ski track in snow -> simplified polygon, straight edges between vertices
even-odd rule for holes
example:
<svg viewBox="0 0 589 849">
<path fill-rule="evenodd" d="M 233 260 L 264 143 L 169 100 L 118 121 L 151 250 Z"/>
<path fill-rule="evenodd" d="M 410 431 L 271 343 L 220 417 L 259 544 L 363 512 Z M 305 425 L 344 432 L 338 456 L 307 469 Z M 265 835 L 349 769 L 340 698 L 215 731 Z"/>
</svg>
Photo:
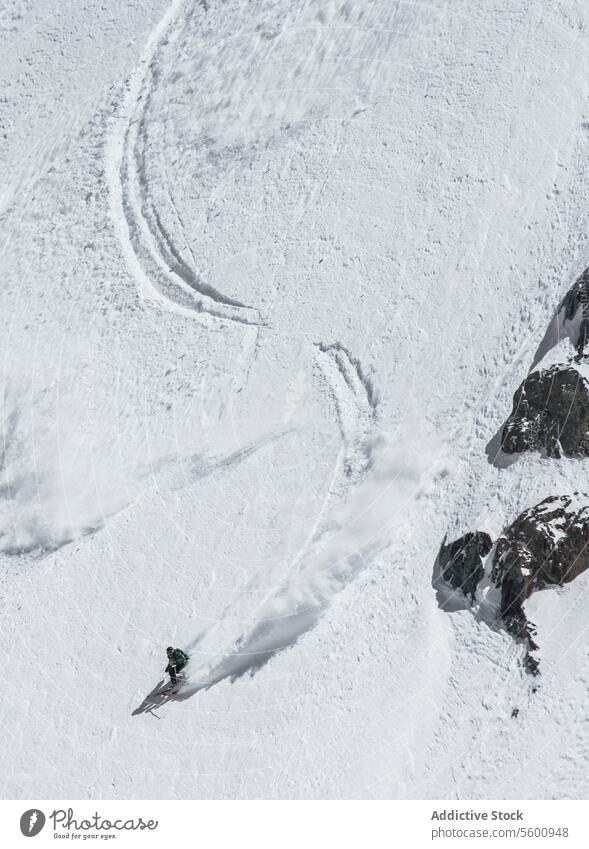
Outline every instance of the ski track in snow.
<svg viewBox="0 0 589 849">
<path fill-rule="evenodd" d="M 152 88 L 163 74 L 158 65 L 158 51 L 184 28 L 200 4 L 174 0 L 150 36 L 137 70 L 131 75 L 126 96 L 108 146 L 106 166 L 110 191 L 112 216 L 129 266 L 139 283 L 141 294 L 174 311 L 209 319 L 223 319 L 247 325 L 264 325 L 259 311 L 227 296 L 208 285 L 188 263 L 165 226 L 150 195 L 145 165 L 149 139 L 148 115 Z M 329 529 L 329 512 L 363 479 L 370 467 L 378 404 L 377 392 L 358 361 L 339 343 L 316 343 L 316 357 L 322 385 L 332 399 L 342 442 L 342 447 L 321 509 L 304 545 L 288 568 L 288 574 L 300 577 L 305 559 Z M 258 620 L 247 634 L 241 635 L 207 673 L 182 691 L 189 694 L 228 677 L 234 678 L 265 663 L 277 651 L 291 645 L 316 622 L 330 597 L 348 584 L 364 563 L 364 558 L 354 555 L 352 567 L 347 559 L 333 570 L 332 580 L 322 589 L 315 574 L 303 578 L 302 590 L 287 582 L 264 597 L 260 605 Z M 214 641 L 214 627 L 188 648 L 203 647 Z M 284 576 L 264 574 L 264 584 L 282 584 Z M 262 578 L 258 575 L 252 579 L 247 591 L 254 591 Z M 182 221 L 171 198 L 179 229 L 183 232 Z"/>
<path fill-rule="evenodd" d="M 65 362 L 56 390 L 72 403 L 34 402 L 35 450 L 15 499 L 21 426 L 8 410 L 0 467 L 0 510 L 32 504 L 27 489 L 41 489 L 51 526 L 86 533 L 85 515 L 96 515 L 92 463 L 99 463 L 100 516 L 112 516 L 102 497 L 125 492 L 130 446 L 182 446 L 140 501 L 93 539 L 27 568 L 5 556 L 5 660 L 36 647 L 31 675 L 4 702 L 15 728 L 5 750 L 4 795 L 22 798 L 108 796 L 119 798 L 522 798 L 573 796 L 587 789 L 588 734 L 581 706 L 586 697 L 588 572 L 562 591 L 535 594 L 529 601 L 543 656 L 543 681 L 534 695 L 518 664 L 521 647 L 466 610 L 441 614 L 431 590 L 431 564 L 443 534 L 482 528 L 495 535 L 524 508 L 555 491 L 566 491 L 588 472 L 588 463 L 523 456 L 506 469 L 487 464 L 483 447 L 504 416 L 554 310 L 556 293 L 587 261 L 586 15 L 581 4 L 546 9 L 538 2 L 487 4 L 306 3 L 293 7 L 270 0 L 233 6 L 185 0 L 159 2 L 114 9 L 92 3 L 66 10 L 75 27 L 41 32 L 43 18 L 31 7 L 30 20 L 38 29 L 13 64 L 11 102 L 31 101 L 20 115 L 5 103 L 11 159 L 21 164 L 0 194 L 8 310 L 22 303 L 5 335 L 6 374 L 30 375 L 38 388 Z M 151 687 L 161 635 L 192 651 L 184 698 L 211 686 L 202 699 L 167 710 L 164 722 L 135 723 L 128 715 Z M 60 445 L 71 462 L 65 469 L 45 424 L 83 404 L 68 431 L 89 423 L 88 464 L 79 463 L 75 440 Z M 34 190 L 39 171 L 53 161 L 48 121 L 30 122 L 53 101 L 77 120 L 55 131 L 73 150 L 58 157 L 54 176 Z M 105 163 L 102 116 L 76 137 L 83 96 L 93 109 L 126 78 L 129 84 L 111 114 Z M 79 75 L 90 44 L 99 45 L 105 66 Z M 228 684 L 294 643 L 252 682 Z M 33 544 L 48 515 L 45 508 L 27 516 Z M 393 463 L 381 452 L 388 426 L 396 428 Z M 380 403 L 363 364 L 377 366 L 384 399 Z M 572 331 L 556 318 L 547 346 Z M 120 394 L 105 415 L 92 416 L 101 401 Z M 399 19 L 416 14 L 399 47 Z M 196 567 L 210 552 L 216 561 L 210 574 Z M 266 117 L 279 131 L 248 131 Z M 196 639 L 196 621 L 220 623 Z M 261 332 L 266 303 L 276 328 Z M 61 496 L 72 491 L 73 526 Z M 85 661 L 63 662 L 73 644 Z M 135 309 L 135 290 L 155 309 Z M 284 453 L 275 440 L 295 432 Z M 177 378 L 164 376 L 186 356 Z M 449 462 L 434 469 L 446 444 Z"/>
<path fill-rule="evenodd" d="M 287 568 L 285 576 L 281 563 L 272 574 L 257 575 L 250 583 L 247 592 L 253 592 L 262 584 L 273 587 L 261 599 L 256 620 L 248 631 L 240 636 L 219 657 L 218 646 L 215 660 L 204 673 L 201 669 L 193 675 L 178 698 L 185 698 L 226 678 L 234 679 L 248 672 L 253 674 L 276 653 L 292 645 L 307 631 L 314 626 L 332 597 L 350 582 L 367 562 L 359 552 L 346 550 L 349 540 L 329 564 L 329 541 L 326 554 L 321 552 L 321 541 L 333 535 L 336 539 L 341 528 L 338 523 L 330 524 L 330 518 L 335 508 L 343 503 L 361 482 L 370 468 L 371 446 L 374 439 L 378 405 L 376 393 L 370 381 L 363 373 L 361 365 L 338 343 L 327 345 L 320 343 L 315 347 L 321 383 L 327 386 L 342 439 L 342 444 L 322 506 L 306 540 Z M 214 627 L 190 646 L 191 651 L 207 652 L 215 642 L 216 628 Z"/>
<path fill-rule="evenodd" d="M 328 390 L 332 397 L 336 410 L 345 452 L 344 471 L 347 479 L 353 484 L 358 483 L 368 469 L 370 458 L 370 441 L 372 437 L 378 409 L 378 396 L 370 378 L 365 375 L 360 362 L 352 356 L 350 352 L 339 343 L 330 344 L 318 343 L 316 347 L 318 364 L 328 384 Z"/>
<path fill-rule="evenodd" d="M 316 350 L 318 380 L 331 399 L 342 443 L 321 507 L 305 541 L 286 567 L 280 562 L 270 573 L 266 571 L 253 576 L 243 594 L 262 594 L 254 621 L 246 632 L 234 635 L 220 651 L 218 640 L 219 623 L 213 626 L 186 647 L 194 656 L 210 656 L 213 661 L 191 673 L 175 699 L 184 699 L 227 678 L 233 680 L 248 672 L 252 675 L 278 652 L 293 645 L 301 636 L 315 625 L 332 598 L 349 584 L 366 565 L 379 544 L 369 538 L 368 542 L 357 546 L 353 531 L 348 535 L 346 525 L 354 516 L 355 508 L 345 506 L 371 469 L 372 452 L 377 433 L 378 397 L 370 379 L 365 374 L 360 363 L 339 343 L 329 344 L 317 343 Z M 239 599 L 224 610 L 219 622 L 236 615 Z M 146 698 L 136 713 L 150 710 L 158 686 Z M 338 510 L 344 509 L 344 516 L 338 516 Z"/>
<path fill-rule="evenodd" d="M 107 151 L 106 170 L 110 192 L 112 217 L 128 264 L 138 282 L 141 295 L 156 301 L 168 308 L 186 314 L 201 316 L 207 321 L 212 318 L 228 320 L 247 325 L 264 325 L 259 311 L 227 296 L 210 286 L 184 258 L 164 225 L 150 196 L 145 164 L 149 138 L 148 115 L 152 88 L 160 75 L 158 50 L 184 27 L 200 6 L 206 10 L 202 3 L 187 3 L 183 0 L 174 0 L 151 35 L 136 71 L 131 75 L 121 111 L 117 118 Z"/>
</svg>

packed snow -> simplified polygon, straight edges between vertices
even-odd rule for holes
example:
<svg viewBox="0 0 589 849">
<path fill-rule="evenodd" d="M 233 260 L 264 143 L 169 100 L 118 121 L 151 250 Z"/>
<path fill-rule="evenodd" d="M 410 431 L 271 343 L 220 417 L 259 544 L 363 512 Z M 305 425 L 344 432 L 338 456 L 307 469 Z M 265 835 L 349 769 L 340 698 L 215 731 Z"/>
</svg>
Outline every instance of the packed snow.
<svg viewBox="0 0 589 849">
<path fill-rule="evenodd" d="M 0 261 L 3 318 L 0 466 L 1 655 L 8 683 L 0 699 L 5 734 L 0 781 L 4 798 L 570 798 L 589 794 L 587 576 L 527 600 L 542 658 L 542 675 L 533 681 L 522 667 L 523 648 L 486 616 L 440 608 L 432 581 L 440 541 L 479 528 L 495 538 L 518 514 L 548 496 L 588 490 L 589 461 L 524 455 L 496 464 L 497 437 L 519 383 L 557 342 L 555 312 L 575 278 L 589 263 L 589 6 L 569 0 L 548 6 L 543 0 L 396 2 L 388 0 L 253 0 L 240 4 L 211 0 L 133 0 L 127 3 L 9 0 L 0 12 Z M 169 643 L 186 650 L 192 658 L 177 696 L 158 698 Z"/>
</svg>

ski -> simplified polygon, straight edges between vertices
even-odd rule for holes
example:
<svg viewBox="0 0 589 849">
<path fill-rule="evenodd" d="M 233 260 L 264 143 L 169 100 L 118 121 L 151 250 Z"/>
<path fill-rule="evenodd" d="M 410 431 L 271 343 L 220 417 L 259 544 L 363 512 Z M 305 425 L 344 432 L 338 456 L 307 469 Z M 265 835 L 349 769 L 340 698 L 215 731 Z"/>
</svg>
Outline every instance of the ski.
<svg viewBox="0 0 589 849">
<path fill-rule="evenodd" d="M 179 691 L 180 687 L 176 684 L 172 684 L 170 687 L 166 687 L 165 690 L 158 690 L 157 693 L 154 693 L 154 696 L 175 696 L 178 691 Z"/>
</svg>

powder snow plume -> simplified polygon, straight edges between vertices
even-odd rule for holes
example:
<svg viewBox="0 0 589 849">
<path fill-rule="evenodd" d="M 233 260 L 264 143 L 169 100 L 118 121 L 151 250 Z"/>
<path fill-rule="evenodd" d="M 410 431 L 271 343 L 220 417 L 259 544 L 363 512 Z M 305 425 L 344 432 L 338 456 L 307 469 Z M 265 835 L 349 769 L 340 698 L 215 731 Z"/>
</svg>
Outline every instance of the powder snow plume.
<svg viewBox="0 0 589 849">
<path fill-rule="evenodd" d="M 97 421 L 92 431 L 84 427 L 71 416 L 42 416 L 36 407 L 22 395 L 6 391 L 0 422 L 0 551 L 11 555 L 28 554 L 35 556 L 57 549 L 71 541 L 101 528 L 107 518 L 121 509 L 135 498 L 145 481 L 161 463 L 133 453 L 104 422 Z"/>
<path fill-rule="evenodd" d="M 229 650 L 216 658 L 207 670 L 198 670 L 182 693 L 186 696 L 227 678 L 235 679 L 247 672 L 253 673 L 279 651 L 293 645 L 302 635 L 313 627 L 338 593 L 369 565 L 375 556 L 385 551 L 391 541 L 406 538 L 412 532 L 405 515 L 410 502 L 428 490 L 433 479 L 447 472 L 444 447 L 432 434 L 425 439 L 414 436 L 420 432 L 414 423 L 393 440 L 381 434 L 371 445 L 369 471 L 365 479 L 350 494 L 346 501 L 334 510 L 325 528 L 319 532 L 305 556 L 292 565 L 287 582 L 271 589 L 261 603 L 251 628 L 243 633 Z M 189 647 L 205 654 L 215 645 L 214 627 Z"/>
</svg>

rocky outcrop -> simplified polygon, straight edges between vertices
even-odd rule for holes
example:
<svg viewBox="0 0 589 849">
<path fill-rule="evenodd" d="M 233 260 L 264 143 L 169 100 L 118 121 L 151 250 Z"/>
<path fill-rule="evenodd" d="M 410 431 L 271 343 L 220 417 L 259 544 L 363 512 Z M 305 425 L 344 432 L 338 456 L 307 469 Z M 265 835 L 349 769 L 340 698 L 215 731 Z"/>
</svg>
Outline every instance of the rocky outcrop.
<svg viewBox="0 0 589 849">
<path fill-rule="evenodd" d="M 510 525 L 497 542 L 492 567 L 492 579 L 499 585 L 515 571 L 520 588 L 520 596 L 523 601 L 535 590 L 550 585 L 562 585 L 571 581 L 589 568 L 589 497 L 576 494 L 569 496 L 551 496 L 523 513 Z M 507 612 L 507 607 L 502 602 L 502 613 Z"/>
<path fill-rule="evenodd" d="M 533 675 L 539 672 L 534 625 L 527 620 L 524 603 L 534 591 L 548 586 L 567 584 L 589 568 L 589 495 L 552 496 L 522 513 L 501 535 L 493 547 L 489 536 L 476 531 L 448 544 L 444 541 L 434 567 L 433 585 L 438 592 L 438 604 L 448 610 L 448 585 L 470 596 L 475 617 L 493 627 L 500 623 L 518 640 L 525 644 L 524 666 Z M 487 445 L 487 456 L 492 464 L 502 469 L 506 466 L 504 454 L 512 455 L 528 451 L 539 451 L 550 457 L 589 457 L 589 271 L 588 267 L 576 280 L 561 302 L 536 353 L 532 370 L 515 392 L 511 414 L 505 424 Z"/>
<path fill-rule="evenodd" d="M 561 303 L 559 309 L 559 315 L 561 322 L 565 327 L 567 323 L 575 323 L 575 327 L 571 334 L 571 339 L 577 351 L 578 359 L 583 356 L 589 340 L 589 267 L 579 276 Z"/>
<path fill-rule="evenodd" d="M 552 585 L 562 585 L 571 581 L 589 568 L 589 496 L 575 493 L 571 495 L 552 496 L 520 514 L 497 540 L 490 565 L 490 582 L 500 590 L 500 601 L 496 616 L 508 632 L 525 645 L 524 667 L 531 673 L 538 674 L 538 659 L 534 655 L 538 648 L 534 640 L 535 628 L 527 619 L 523 604 L 533 591 Z M 453 586 L 462 589 L 474 599 L 477 587 L 484 578 L 483 558 L 492 550 L 492 540 L 486 533 L 476 532 L 467 534 L 449 545 L 443 544 L 439 557 L 443 578 Z"/>
<path fill-rule="evenodd" d="M 509 454 L 532 450 L 544 450 L 549 457 L 559 457 L 563 454 L 570 457 L 589 456 L 589 384 L 583 375 L 571 365 L 555 365 L 547 369 L 534 372 L 526 378 L 514 395 L 512 412 L 504 427 L 502 435 L 502 450 Z"/>
<path fill-rule="evenodd" d="M 456 589 L 460 590 L 466 595 L 470 595 L 473 600 L 476 588 L 483 576 L 484 570 L 483 558 L 488 555 L 492 547 L 492 541 L 490 536 L 484 532 L 477 531 L 466 534 L 450 544 L 446 545 L 444 540 L 439 555 L 439 565 L 443 579 Z"/>
<path fill-rule="evenodd" d="M 532 654 L 537 648 L 534 638 L 534 626 L 527 619 L 523 605 L 532 592 L 550 585 L 561 585 L 571 581 L 589 568 L 589 498 L 581 499 L 576 492 L 573 496 L 552 496 L 520 515 L 497 541 L 492 566 L 492 580 L 501 590 L 501 602 L 500 613 L 506 628 L 514 637 L 523 639 L 527 645 L 525 664 L 529 672 L 538 673 L 538 660 Z"/>
<path fill-rule="evenodd" d="M 584 457 L 589 455 L 589 267 L 576 280 L 561 302 L 536 355 L 534 369 L 521 384 L 514 395 L 512 412 L 502 429 L 499 441 L 496 436 L 488 446 L 492 463 L 497 461 L 497 441 L 505 454 L 514 454 L 531 450 L 544 451 L 548 457 Z"/>
</svg>

